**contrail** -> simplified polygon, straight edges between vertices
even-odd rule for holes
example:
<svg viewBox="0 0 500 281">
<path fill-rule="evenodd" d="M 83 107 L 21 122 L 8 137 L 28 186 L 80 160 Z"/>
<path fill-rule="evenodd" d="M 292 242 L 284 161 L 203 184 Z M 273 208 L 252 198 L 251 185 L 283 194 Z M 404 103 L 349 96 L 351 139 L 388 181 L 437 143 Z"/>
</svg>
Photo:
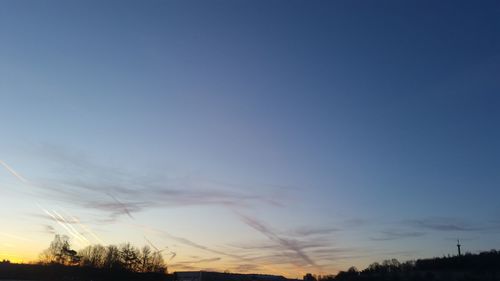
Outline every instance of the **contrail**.
<svg viewBox="0 0 500 281">
<path fill-rule="evenodd" d="M 83 229 L 88 233 L 90 233 L 99 243 L 104 244 L 103 240 L 102 240 L 92 231 L 84 224 L 80 222 L 80 220 L 76 218 L 69 214 L 68 214 L 71 218 L 73 220 Z"/>
<path fill-rule="evenodd" d="M 84 243 L 90 244 L 90 241 L 84 236 L 79 233 L 72 225 L 68 223 L 66 219 L 55 211 L 53 211 L 58 217 L 58 218 L 51 214 L 50 212 L 43 208 L 37 203 L 36 203 L 41 210 L 51 217 L 74 237 Z M 0 159 L 0 165 L 2 165 L 6 170 L 20 181 L 25 184 L 34 185 L 25 178 L 10 166 L 4 161 Z M 95 235 L 92 231 L 85 226 L 78 220 L 74 219 L 84 230 L 92 235 L 99 242 L 103 243 L 101 239 Z M 130 216 L 131 216 L 127 209 L 125 209 Z"/>
<path fill-rule="evenodd" d="M 229 253 L 215 249 L 210 248 L 192 241 L 185 238 L 173 235 L 163 230 L 149 226 L 145 225 L 137 224 L 128 224 L 132 226 L 140 228 L 143 230 L 161 235 L 165 237 L 176 241 L 185 245 L 200 249 L 209 252 L 225 256 L 250 263 L 254 263 L 254 260 L 241 256 L 237 254 Z M 258 265 L 269 270 L 276 273 L 283 275 L 283 272 L 271 266 L 264 264 L 260 264 Z M 177 254 L 175 253 L 170 259 L 171 261 Z"/>
<path fill-rule="evenodd" d="M 53 218 L 55 222 L 62 226 L 67 232 L 73 236 L 75 235 L 68 229 L 70 228 L 66 228 L 68 227 L 59 220 L 61 219 L 56 218 L 53 214 L 48 211 L 48 210 L 41 208 L 46 214 Z"/>
<path fill-rule="evenodd" d="M 82 240 L 82 238 L 77 234 L 75 234 L 65 223 L 61 222 L 66 220 L 59 218 L 58 218 L 52 214 L 52 213 L 45 209 L 41 207 L 40 207 L 45 213 L 51 217 L 60 225 L 72 236 L 76 239 L 77 242 L 84 246 L 88 244 L 88 241 Z"/>
<path fill-rule="evenodd" d="M 300 258 L 305 261 L 309 265 L 314 266 L 319 268 L 319 266 L 306 254 L 301 246 L 295 241 L 281 237 L 259 221 L 253 218 L 236 211 L 234 211 L 240 218 L 244 223 L 258 231 L 267 237 L 272 241 L 277 243 L 284 248 L 291 251 L 295 252 L 296 256 Z"/>
<path fill-rule="evenodd" d="M 80 237 L 80 239 L 84 242 L 91 244 L 89 240 L 78 232 L 71 224 L 67 222 L 67 221 L 64 217 L 54 210 L 53 209 L 53 213 L 57 215 L 72 231 L 76 236 Z"/>
<path fill-rule="evenodd" d="M 161 252 L 149 239 L 148 240 L 146 236 L 144 236 L 144 238 L 150 246 L 154 248 L 157 252 Z"/>
<path fill-rule="evenodd" d="M 134 219 L 134 217 L 133 217 L 128 209 L 125 204 L 124 204 L 112 195 L 109 193 L 105 193 L 109 196 L 116 201 L 119 205 L 123 207 L 124 212 L 132 219 Z"/>
<path fill-rule="evenodd" d="M 141 228 L 149 231 L 150 232 L 156 233 L 168 238 L 176 241 L 183 244 L 196 248 L 221 255 L 232 257 L 238 259 L 244 259 L 240 256 L 235 254 L 227 253 L 214 249 L 209 248 L 205 246 L 192 241 L 185 238 L 172 235 L 165 231 L 155 228 L 143 225 L 137 224 L 131 224 L 132 226 Z"/>
<path fill-rule="evenodd" d="M 2 160 L 0 160 L 0 165 L 1 165 L 10 173 L 19 180 L 24 183 L 28 183 L 30 182 L 23 177 L 11 167 L 5 162 Z"/>
<path fill-rule="evenodd" d="M 166 250 L 168 250 L 171 256 L 168 261 L 170 261 L 174 259 L 176 257 L 177 253 L 170 250 L 169 249 L 168 247 L 164 247 L 166 248 L 162 250 L 159 250 L 145 235 L 144 237 L 148 244 L 155 249 L 157 253 L 160 253 Z"/>
</svg>

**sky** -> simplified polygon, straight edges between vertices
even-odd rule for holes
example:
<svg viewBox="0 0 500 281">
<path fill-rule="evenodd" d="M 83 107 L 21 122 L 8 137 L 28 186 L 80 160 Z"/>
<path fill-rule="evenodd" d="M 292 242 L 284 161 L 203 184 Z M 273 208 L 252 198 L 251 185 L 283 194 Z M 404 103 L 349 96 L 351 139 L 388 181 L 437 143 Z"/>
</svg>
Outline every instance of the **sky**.
<svg viewBox="0 0 500 281">
<path fill-rule="evenodd" d="M 57 233 L 69 236 L 76 250 L 90 244 L 119 244 L 127 241 L 139 246 L 152 244 L 161 249 L 170 271 L 205 270 L 267 273 L 299 278 L 308 272 L 319 274 L 335 273 L 352 265 L 362 269 L 372 262 L 393 258 L 404 260 L 456 254 L 456 239 L 460 239 L 463 251 L 474 253 L 500 247 L 500 144 L 500 4 L 496 1 L 248 1 L 0 1 L 0 259 L 34 262 Z"/>
</svg>

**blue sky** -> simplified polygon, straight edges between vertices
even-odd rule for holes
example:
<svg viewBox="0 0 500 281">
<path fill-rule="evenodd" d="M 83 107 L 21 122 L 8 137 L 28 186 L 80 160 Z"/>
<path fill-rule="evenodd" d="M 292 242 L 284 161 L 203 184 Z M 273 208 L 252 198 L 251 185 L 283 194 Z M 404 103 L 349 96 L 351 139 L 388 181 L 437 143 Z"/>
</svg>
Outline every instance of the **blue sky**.
<svg viewBox="0 0 500 281">
<path fill-rule="evenodd" d="M 31 261 L 49 243 L 55 231 L 68 234 L 68 224 L 80 229 L 89 242 L 145 244 L 144 237 L 176 250 L 176 257 L 169 261 L 171 270 L 207 269 L 277 273 L 295 277 L 307 272 L 326 273 L 355 265 L 361 268 L 371 262 L 393 257 L 408 259 L 453 253 L 456 237 L 463 238 L 466 251 L 487 250 L 498 246 L 500 179 L 499 46 L 500 6 L 493 1 L 251 1 L 3 1 L 0 5 L 0 77 L 1 159 L 5 169 L 0 174 L 1 225 L 11 225 L 0 237 L 0 257 Z M 49 216 L 55 211 L 67 220 L 62 225 Z M 283 241 L 293 241 L 290 249 Z"/>
</svg>

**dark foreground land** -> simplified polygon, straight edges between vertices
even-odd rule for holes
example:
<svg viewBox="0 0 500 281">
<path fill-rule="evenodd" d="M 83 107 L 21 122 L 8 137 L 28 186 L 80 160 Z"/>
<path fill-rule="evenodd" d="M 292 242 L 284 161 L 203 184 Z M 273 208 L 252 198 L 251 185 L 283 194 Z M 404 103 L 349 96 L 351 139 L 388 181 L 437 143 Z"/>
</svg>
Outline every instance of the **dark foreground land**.
<svg viewBox="0 0 500 281">
<path fill-rule="evenodd" d="M 322 276 L 306 275 L 304 281 L 397 281 L 500 281 L 500 251 L 493 250 L 476 254 L 469 254 L 458 256 L 427 259 L 423 259 L 401 263 L 394 259 L 372 264 L 366 269 L 359 271 L 353 267 L 346 271 L 341 271 L 336 275 Z M 83 281 L 198 281 L 225 281 L 272 280 L 287 280 L 278 276 L 255 275 L 247 274 L 205 273 L 201 274 L 195 272 L 189 273 L 188 272 L 171 274 L 150 272 L 146 273 L 132 272 L 121 269 L 108 269 L 78 266 L 67 266 L 55 264 L 48 265 L 26 264 L 15 264 L 7 262 L 0 262 L 0 280 Z"/>
<path fill-rule="evenodd" d="M 119 281 L 172 281 L 172 275 L 161 273 L 143 273 L 131 272 L 123 270 L 114 270 L 86 267 L 75 266 L 53 265 L 19 264 L 7 263 L 0 263 L 0 280 L 20 280 L 75 281 Z"/>
</svg>

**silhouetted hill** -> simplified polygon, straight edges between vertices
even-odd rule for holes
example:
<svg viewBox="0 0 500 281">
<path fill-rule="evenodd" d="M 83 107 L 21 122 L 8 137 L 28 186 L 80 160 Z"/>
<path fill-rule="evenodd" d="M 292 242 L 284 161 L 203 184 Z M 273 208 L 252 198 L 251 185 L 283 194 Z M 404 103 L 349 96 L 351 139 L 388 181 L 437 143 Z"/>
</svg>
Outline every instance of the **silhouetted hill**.
<svg viewBox="0 0 500 281">
<path fill-rule="evenodd" d="M 423 259 L 401 263 L 394 259 L 385 261 L 381 263 L 374 263 L 364 270 L 360 271 L 353 267 L 346 271 L 341 271 L 336 276 L 318 277 L 320 281 L 334 280 L 363 281 L 396 281 L 400 280 L 411 281 L 492 281 L 500 281 L 500 251 L 493 250 L 488 252 L 484 252 L 477 254 L 467 254 L 460 256 L 447 257 L 427 259 Z"/>
</svg>

